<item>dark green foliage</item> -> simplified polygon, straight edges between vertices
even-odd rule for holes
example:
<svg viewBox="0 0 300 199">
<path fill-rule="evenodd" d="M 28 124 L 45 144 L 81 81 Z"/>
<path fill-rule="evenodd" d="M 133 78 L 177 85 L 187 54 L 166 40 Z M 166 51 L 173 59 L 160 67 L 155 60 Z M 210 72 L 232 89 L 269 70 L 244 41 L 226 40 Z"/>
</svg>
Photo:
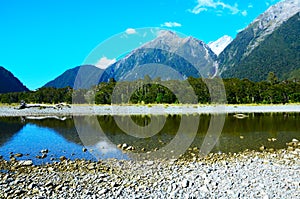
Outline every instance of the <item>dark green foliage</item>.
<svg viewBox="0 0 300 199">
<path fill-rule="evenodd" d="M 95 99 L 95 103 L 98 104 L 111 104 L 111 97 L 114 90 L 115 84 L 116 86 L 116 81 L 112 78 L 111 77 L 108 83 L 101 83 L 97 86 L 96 90 Z"/>
<path fill-rule="evenodd" d="M 193 88 L 198 98 L 198 102 L 204 103 L 208 103 L 210 102 L 210 98 L 208 89 L 206 85 L 201 78 L 197 78 L 189 77 L 188 80 L 189 83 Z"/>
<path fill-rule="evenodd" d="M 170 90 L 165 87 L 158 84 L 145 84 L 144 86 L 138 87 L 131 97 L 130 100 L 131 103 L 141 103 L 143 102 L 147 104 L 152 103 L 175 103 L 177 99 L 176 98 L 176 97 Z"/>
<path fill-rule="evenodd" d="M 291 102 L 295 103 L 296 102 L 300 102 L 300 93 L 295 93 L 291 94 L 290 98 Z"/>
<path fill-rule="evenodd" d="M 4 68 L 0 66 L 0 93 L 18 92 L 27 91 L 29 90 L 21 83 L 19 79 L 18 79 L 10 72 Z"/>
<path fill-rule="evenodd" d="M 168 89 L 157 82 L 150 83 L 151 79 L 149 76 L 145 76 L 145 80 L 140 80 L 132 82 L 120 82 L 116 83 L 114 79 L 112 79 L 107 83 L 103 83 L 99 84 L 96 88 L 95 101 L 96 104 L 109 104 L 136 103 L 176 103 L 176 98 L 172 92 Z M 114 91 L 114 99 L 111 98 Z M 171 83 L 171 81 L 168 82 Z"/>
<path fill-rule="evenodd" d="M 162 82 L 159 78 L 152 82 L 147 76 L 146 80 L 139 80 L 132 82 L 116 82 L 113 78 L 107 83 L 101 83 L 89 90 L 85 89 L 75 90 L 69 87 L 60 89 L 50 88 L 41 88 L 36 91 L 0 94 L 0 103 L 19 103 L 22 99 L 29 103 L 55 103 L 64 102 L 71 103 L 84 104 L 89 103 L 102 104 L 143 103 L 147 104 L 152 103 L 181 103 L 180 99 L 176 96 L 184 97 L 183 102 L 208 104 L 211 103 L 211 99 L 222 99 L 218 90 L 219 85 L 210 79 L 195 78 L 191 77 L 184 81 L 172 80 Z M 300 82 L 295 80 L 278 82 L 274 74 L 270 74 L 270 81 L 254 82 L 247 79 L 240 80 L 236 78 L 226 79 L 223 80 L 226 92 L 227 103 L 232 104 L 244 104 L 255 103 L 259 104 L 300 103 Z M 196 102 L 189 98 L 189 89 L 193 90 L 197 98 Z M 210 94 L 207 84 L 212 89 Z M 188 87 L 183 87 L 180 85 L 191 85 Z"/>
<path fill-rule="evenodd" d="M 273 85 L 274 84 L 278 82 L 278 79 L 274 72 L 269 72 L 267 80 L 269 83 Z"/>
<path fill-rule="evenodd" d="M 18 103 L 22 100 L 23 100 L 28 103 L 51 103 L 49 104 L 64 102 L 71 103 L 72 101 L 72 90 L 69 86 L 65 88 L 60 89 L 52 88 L 41 88 L 36 91 L 24 92 L 19 92 L 3 94 L 0 94 L 0 102 L 3 103 Z"/>
</svg>

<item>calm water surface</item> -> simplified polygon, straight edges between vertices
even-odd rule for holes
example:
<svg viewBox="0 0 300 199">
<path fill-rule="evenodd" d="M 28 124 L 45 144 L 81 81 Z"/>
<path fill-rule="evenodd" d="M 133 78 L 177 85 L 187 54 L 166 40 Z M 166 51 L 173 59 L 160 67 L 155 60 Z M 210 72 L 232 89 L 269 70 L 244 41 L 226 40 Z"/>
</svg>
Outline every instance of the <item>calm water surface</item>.
<svg viewBox="0 0 300 199">
<path fill-rule="evenodd" d="M 156 148 L 162 148 L 172 141 L 177 133 L 182 116 L 178 115 L 174 115 L 158 116 L 151 115 L 147 116 L 131 116 L 134 122 L 141 126 L 147 126 L 152 121 L 161 119 L 166 120 L 165 124 L 161 130 L 156 134 L 148 138 L 137 138 L 123 132 L 116 123 L 114 117 L 110 116 L 98 116 L 97 119 L 104 133 L 91 139 L 88 146 L 85 146 L 90 150 L 96 150 L 101 152 L 96 159 L 91 153 L 82 151 L 83 145 L 76 129 L 72 118 L 62 121 L 54 119 L 36 120 L 25 120 L 19 117 L 6 117 L 0 118 L 0 153 L 5 159 L 9 159 L 10 153 L 21 153 L 25 156 L 16 159 L 32 159 L 35 164 L 41 164 L 53 161 L 57 161 L 59 157 L 63 155 L 70 159 L 83 158 L 92 160 L 109 158 L 128 159 L 128 155 L 120 150 L 116 145 L 123 143 L 134 146 L 139 153 L 143 147 L 146 151 L 152 151 Z M 293 138 L 300 139 L 300 113 L 265 113 L 263 114 L 250 114 L 245 119 L 238 119 L 231 114 L 227 115 L 222 133 L 217 143 L 213 149 L 213 152 L 238 152 L 247 149 L 251 149 L 258 150 L 260 146 L 264 145 L 268 148 L 284 148 L 286 143 L 292 140 Z M 200 148 L 207 131 L 211 117 L 211 115 L 200 115 L 198 132 L 191 146 Z M 44 159 L 37 159 L 36 156 L 41 155 L 40 151 L 44 149 L 49 149 L 48 156 Z M 86 130 L 86 136 L 89 136 L 91 130 Z M 277 141 L 268 141 L 269 138 L 275 138 Z M 185 133 L 189 136 L 189 132 Z"/>
</svg>

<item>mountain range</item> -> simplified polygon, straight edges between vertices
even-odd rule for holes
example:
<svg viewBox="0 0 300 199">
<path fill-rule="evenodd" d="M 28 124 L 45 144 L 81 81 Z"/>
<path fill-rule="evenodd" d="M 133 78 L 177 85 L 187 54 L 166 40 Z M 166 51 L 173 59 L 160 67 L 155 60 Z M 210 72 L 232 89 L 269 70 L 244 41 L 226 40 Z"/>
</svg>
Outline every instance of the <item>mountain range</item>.
<svg viewBox="0 0 300 199">
<path fill-rule="evenodd" d="M 44 87 L 53 87 L 60 88 L 68 86 L 73 87 L 76 81 L 76 88 L 87 88 L 100 82 L 106 82 L 113 78 L 118 81 L 129 81 L 137 79 L 142 79 L 145 75 L 149 75 L 152 79 L 160 77 L 162 80 L 175 79 L 184 79 L 190 76 L 195 77 L 211 77 L 218 75 L 224 78 L 246 78 L 253 81 L 259 81 L 266 80 L 269 73 L 274 72 L 277 77 L 281 80 L 292 78 L 300 74 L 300 8 L 298 0 L 286 0 L 278 3 L 271 7 L 259 16 L 243 30 L 239 32 L 234 39 L 226 35 L 214 42 L 207 44 L 195 38 L 191 37 L 181 38 L 176 33 L 169 31 L 161 31 L 157 38 L 143 45 L 132 51 L 125 57 L 119 60 L 104 70 L 92 65 L 79 66 L 68 70 L 58 77 L 46 84 Z"/>
<path fill-rule="evenodd" d="M 104 70 L 92 65 L 77 67 L 69 70 L 45 85 L 44 87 L 51 87 L 62 88 L 68 86 L 73 87 L 77 73 L 81 77 L 78 79 L 86 78 L 86 81 L 81 80 L 81 81 L 76 80 L 76 88 L 87 88 L 92 85 L 101 82 L 108 82 L 111 77 L 118 81 L 131 81 L 137 79 L 143 79 L 145 75 L 149 75 L 153 79 L 160 77 L 161 80 L 178 79 L 185 79 L 190 76 L 195 77 L 209 77 L 215 75 L 217 68 L 217 57 L 213 51 L 204 42 L 192 37 L 182 38 L 170 31 L 161 31 L 157 38 L 130 52 L 127 56 L 113 64 Z M 78 72 L 80 67 L 81 69 L 80 74 Z"/>
<path fill-rule="evenodd" d="M 132 51 L 124 58 L 108 67 L 103 73 L 99 80 L 106 82 L 109 78 L 113 78 L 118 81 L 131 80 L 142 78 L 148 74 L 152 79 L 159 77 L 164 80 L 185 78 L 189 76 L 198 77 L 212 77 L 217 70 L 220 76 L 224 78 L 246 78 L 253 81 L 259 81 L 266 80 L 269 73 L 273 71 L 280 80 L 288 79 L 294 75 L 299 74 L 300 64 L 300 27 L 299 2 L 296 0 L 286 0 L 278 3 L 271 7 L 265 12 L 259 16 L 233 39 L 226 35 L 214 42 L 211 42 L 207 45 L 203 42 L 192 37 L 181 38 L 174 33 L 169 31 L 164 31 L 155 39 Z M 54 84 L 55 87 L 60 84 Z M 169 66 L 168 68 L 162 66 Z"/>
<path fill-rule="evenodd" d="M 143 79 L 145 75 L 149 75 L 153 79 L 159 77 L 163 80 L 174 79 L 185 79 L 190 76 L 196 77 L 205 76 L 213 76 L 216 70 L 214 67 L 216 56 L 208 46 L 203 42 L 192 37 L 182 38 L 170 31 L 161 31 L 157 38 L 147 43 L 131 52 L 124 58 L 113 64 L 105 70 L 100 80 L 101 81 L 108 81 L 109 78 L 113 78 L 118 81 L 124 81 L 126 80 L 131 81 L 137 79 Z"/>
<path fill-rule="evenodd" d="M 19 79 L 15 77 L 12 73 L 5 69 L 4 67 L 0 66 L 0 93 L 18 92 L 29 91 L 27 87 L 22 84 Z"/>
</svg>

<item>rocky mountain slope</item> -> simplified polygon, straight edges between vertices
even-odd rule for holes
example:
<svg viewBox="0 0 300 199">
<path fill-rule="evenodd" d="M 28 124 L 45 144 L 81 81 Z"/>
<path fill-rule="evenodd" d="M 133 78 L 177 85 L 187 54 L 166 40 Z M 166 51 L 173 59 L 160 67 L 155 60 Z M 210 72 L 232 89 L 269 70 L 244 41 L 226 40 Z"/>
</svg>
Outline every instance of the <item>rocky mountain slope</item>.
<svg viewBox="0 0 300 199">
<path fill-rule="evenodd" d="M 130 81 L 138 79 L 143 79 L 147 74 L 153 79 L 160 77 L 162 80 L 175 79 L 184 79 L 190 76 L 197 77 L 201 76 L 206 77 L 212 76 L 216 73 L 217 67 L 217 57 L 211 49 L 203 42 L 192 37 L 181 38 L 176 34 L 170 31 L 161 31 L 157 38 L 134 50 L 127 55 L 127 56 L 113 64 L 104 70 L 98 68 L 92 65 L 80 66 L 68 70 L 58 77 L 46 84 L 44 87 L 49 87 L 62 88 L 67 86 L 74 87 L 74 83 L 77 76 L 77 79 L 75 87 L 82 88 L 87 88 L 100 82 L 107 82 L 111 77 L 118 81 Z"/>
<path fill-rule="evenodd" d="M 247 78 L 251 80 L 258 81 L 265 80 L 269 72 L 273 72 L 282 79 L 294 70 L 300 67 L 299 53 L 300 45 L 300 31 L 299 22 L 300 18 L 299 14 L 300 8 L 298 0 L 287 0 L 278 3 L 270 8 L 251 23 L 247 28 L 240 32 L 237 36 L 219 56 L 219 66 L 222 77 L 228 77 Z"/>
<path fill-rule="evenodd" d="M 192 37 L 181 38 L 173 32 L 167 31 L 162 31 L 157 38 L 136 49 L 130 53 L 124 58 L 107 68 L 102 76 L 101 81 L 108 81 L 109 78 L 113 78 L 119 81 L 132 80 L 142 78 L 146 75 L 148 75 L 153 79 L 159 77 L 163 80 L 172 79 L 184 79 L 190 76 L 196 77 L 205 76 L 203 77 L 214 76 L 216 69 L 216 59 L 217 57 L 209 47 L 203 42 Z"/>
</svg>

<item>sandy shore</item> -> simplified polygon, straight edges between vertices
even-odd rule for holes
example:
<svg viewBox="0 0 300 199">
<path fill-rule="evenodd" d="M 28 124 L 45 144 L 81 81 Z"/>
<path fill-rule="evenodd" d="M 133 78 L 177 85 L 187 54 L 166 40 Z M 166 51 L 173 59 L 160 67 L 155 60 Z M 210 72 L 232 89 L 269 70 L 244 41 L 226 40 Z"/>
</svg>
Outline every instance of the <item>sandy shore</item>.
<svg viewBox="0 0 300 199">
<path fill-rule="evenodd" d="M 289 104 L 287 105 L 221 105 L 216 106 L 212 105 L 123 105 L 119 106 L 115 105 L 101 105 L 97 106 L 85 105 L 74 105 L 70 108 L 56 109 L 50 108 L 42 109 L 38 108 L 34 108 L 19 110 L 15 109 L 18 107 L 8 106 L 0 106 L 0 116 L 33 116 L 54 115 L 59 116 L 82 115 L 127 115 L 150 114 L 192 114 L 197 113 L 201 114 L 216 113 L 251 113 L 284 112 L 300 112 L 300 105 Z"/>
</svg>

